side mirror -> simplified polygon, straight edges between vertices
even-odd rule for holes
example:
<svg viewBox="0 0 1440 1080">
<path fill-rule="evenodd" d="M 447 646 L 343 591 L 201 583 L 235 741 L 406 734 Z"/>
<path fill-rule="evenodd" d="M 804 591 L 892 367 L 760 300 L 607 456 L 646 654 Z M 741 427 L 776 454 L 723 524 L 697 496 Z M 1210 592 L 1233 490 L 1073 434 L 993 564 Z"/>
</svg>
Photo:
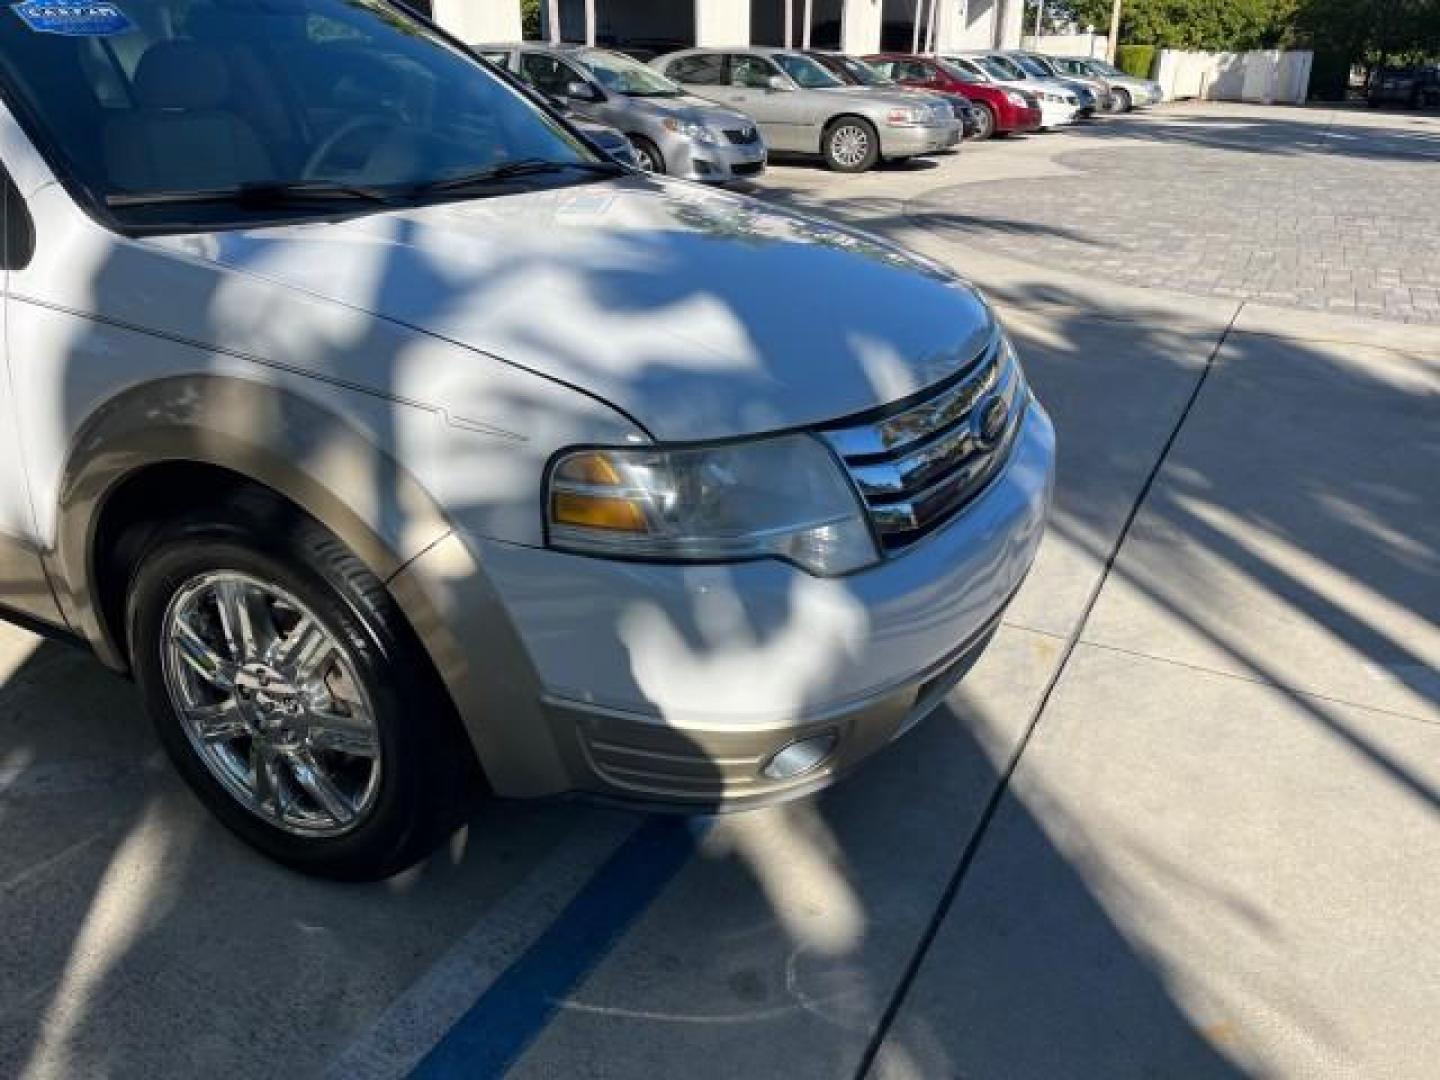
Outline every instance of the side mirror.
<svg viewBox="0 0 1440 1080">
<path fill-rule="evenodd" d="M 770 91 L 789 91 L 791 87 L 787 80 L 779 75 L 771 75 L 767 81 L 767 86 Z"/>
<path fill-rule="evenodd" d="M 568 99 L 589 102 L 596 102 L 602 100 L 602 95 L 595 87 L 583 81 L 577 80 L 567 83 L 565 95 Z"/>
</svg>

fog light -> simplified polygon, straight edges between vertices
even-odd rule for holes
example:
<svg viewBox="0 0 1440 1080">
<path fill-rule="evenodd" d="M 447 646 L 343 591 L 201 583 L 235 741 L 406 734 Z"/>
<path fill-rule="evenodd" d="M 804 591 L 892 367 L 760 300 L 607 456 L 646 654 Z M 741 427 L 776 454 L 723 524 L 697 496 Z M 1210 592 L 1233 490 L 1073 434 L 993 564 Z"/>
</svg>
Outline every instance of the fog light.
<svg viewBox="0 0 1440 1080">
<path fill-rule="evenodd" d="M 761 771 L 763 776 L 772 780 L 785 780 L 797 778 L 815 770 L 829 758 L 839 743 L 839 735 L 832 730 L 818 735 L 809 737 L 787 745 L 770 758 Z"/>
</svg>

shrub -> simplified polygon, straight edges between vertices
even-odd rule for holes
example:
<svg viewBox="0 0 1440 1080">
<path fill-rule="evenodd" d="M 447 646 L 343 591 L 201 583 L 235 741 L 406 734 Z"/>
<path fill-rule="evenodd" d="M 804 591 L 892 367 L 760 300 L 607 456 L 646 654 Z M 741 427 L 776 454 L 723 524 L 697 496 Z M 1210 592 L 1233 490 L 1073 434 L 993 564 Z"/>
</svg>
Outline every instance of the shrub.
<svg viewBox="0 0 1440 1080">
<path fill-rule="evenodd" d="M 1157 49 L 1152 45 L 1119 45 L 1116 51 L 1116 66 L 1128 74 L 1138 78 L 1146 79 L 1150 78 L 1155 61 Z"/>
</svg>

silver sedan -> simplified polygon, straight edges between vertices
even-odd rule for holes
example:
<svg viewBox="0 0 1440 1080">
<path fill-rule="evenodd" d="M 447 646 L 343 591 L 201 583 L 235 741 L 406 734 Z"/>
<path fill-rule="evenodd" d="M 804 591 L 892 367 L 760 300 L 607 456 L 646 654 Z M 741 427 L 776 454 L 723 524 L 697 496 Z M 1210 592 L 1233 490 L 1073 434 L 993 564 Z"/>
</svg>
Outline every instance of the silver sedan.
<svg viewBox="0 0 1440 1080">
<path fill-rule="evenodd" d="M 742 110 L 755 119 L 772 150 L 822 155 L 831 169 L 842 172 L 864 172 L 882 160 L 931 154 L 953 149 L 961 142 L 961 126 L 948 103 L 940 99 L 926 100 L 906 91 L 879 90 L 846 84 L 814 60 L 796 51 L 762 48 L 737 49 L 690 49 L 658 58 L 651 65 L 695 95 Z"/>
</svg>

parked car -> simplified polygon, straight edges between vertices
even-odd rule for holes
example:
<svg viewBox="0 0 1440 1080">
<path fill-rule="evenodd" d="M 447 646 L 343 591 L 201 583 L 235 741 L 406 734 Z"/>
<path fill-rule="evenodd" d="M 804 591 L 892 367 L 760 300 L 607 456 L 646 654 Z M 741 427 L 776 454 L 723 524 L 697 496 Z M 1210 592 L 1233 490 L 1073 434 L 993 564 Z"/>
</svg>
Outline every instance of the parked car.
<svg viewBox="0 0 1440 1080">
<path fill-rule="evenodd" d="M 0 366 L 0 597 L 8 616 L 73 637 L 139 684 L 162 744 L 189 785 L 227 826 L 268 855 L 307 872 L 345 878 L 379 877 L 424 856 L 482 785 L 502 797 L 592 793 L 691 811 L 747 807 L 812 793 L 885 746 L 940 703 L 982 649 L 1037 551 L 1053 483 L 1054 433 L 992 308 L 948 270 L 882 240 L 735 195 L 625 169 L 600 155 L 559 118 L 394 3 L 280 0 L 129 0 L 72 14 L 59 4 L 0 20 L 0 236 L 6 327 Z"/>
<path fill-rule="evenodd" d="M 1106 61 L 1090 58 L 1051 57 L 1052 62 L 1063 71 L 1069 73 L 1078 70 L 1086 72 L 1104 80 L 1109 85 L 1111 96 L 1111 111 L 1119 113 L 1129 112 L 1134 108 L 1158 104 L 1164 101 L 1164 92 L 1158 82 L 1130 75 Z"/>
<path fill-rule="evenodd" d="M 1006 53 L 1026 70 L 1027 74 L 1053 79 L 1082 93 L 1082 115 L 1092 116 L 1097 112 L 1113 112 L 1113 100 L 1108 82 L 1088 72 L 1075 73 L 1063 70 L 1046 55 L 1025 50 L 1011 50 Z"/>
<path fill-rule="evenodd" d="M 1376 69 L 1371 75 L 1367 87 L 1367 102 L 1371 107 L 1393 104 L 1409 108 L 1433 107 L 1440 106 L 1440 66 L 1392 68 Z"/>
<path fill-rule="evenodd" d="M 1042 112 L 1042 130 L 1068 126 L 1076 122 L 1081 108 L 1078 94 L 1070 88 L 1053 80 L 1032 76 L 1012 60 L 1000 53 L 977 52 L 944 57 L 954 63 L 971 65 L 972 70 L 978 70 L 1001 85 L 1031 91 L 1039 102 Z"/>
<path fill-rule="evenodd" d="M 507 68 L 540 92 L 588 119 L 622 130 L 632 145 L 639 165 L 643 170 L 711 183 L 724 183 L 757 177 L 765 170 L 767 150 L 755 121 L 739 111 L 721 108 L 685 93 L 683 89 L 641 62 L 616 52 L 580 46 L 520 45 L 476 45 L 479 54 Z"/>
<path fill-rule="evenodd" d="M 504 54 L 493 53 L 485 58 L 496 64 L 495 71 L 521 92 L 532 98 L 536 103 L 557 113 L 576 130 L 612 159 L 628 167 L 639 168 L 639 162 L 633 146 L 622 132 L 607 125 L 595 123 L 579 115 L 562 99 L 548 98 L 503 65 Z"/>
<path fill-rule="evenodd" d="M 1041 127 L 1043 116 L 1038 98 L 1028 91 L 1002 86 L 971 65 L 953 64 L 937 57 L 895 53 L 888 53 L 865 58 L 877 69 L 903 86 L 939 91 L 943 93 L 960 92 L 972 101 L 978 111 L 979 126 L 974 138 L 981 140 L 1013 133 L 1036 131 Z"/>
<path fill-rule="evenodd" d="M 892 89 L 942 98 L 949 103 L 956 117 L 961 121 L 963 139 L 975 138 L 982 129 L 983 121 L 979 111 L 972 101 L 960 93 L 906 87 L 884 74 L 865 60 L 842 53 L 822 50 L 809 50 L 804 53 L 818 62 L 848 85 L 869 87 L 873 89 Z"/>
<path fill-rule="evenodd" d="M 882 160 L 919 156 L 953 149 L 961 140 L 961 125 L 945 102 L 920 101 L 905 92 L 848 86 L 815 61 L 799 52 L 772 48 L 684 50 L 653 61 L 654 66 L 698 96 L 743 110 L 757 121 L 772 150 L 821 155 L 832 170 L 863 173 Z"/>
</svg>

